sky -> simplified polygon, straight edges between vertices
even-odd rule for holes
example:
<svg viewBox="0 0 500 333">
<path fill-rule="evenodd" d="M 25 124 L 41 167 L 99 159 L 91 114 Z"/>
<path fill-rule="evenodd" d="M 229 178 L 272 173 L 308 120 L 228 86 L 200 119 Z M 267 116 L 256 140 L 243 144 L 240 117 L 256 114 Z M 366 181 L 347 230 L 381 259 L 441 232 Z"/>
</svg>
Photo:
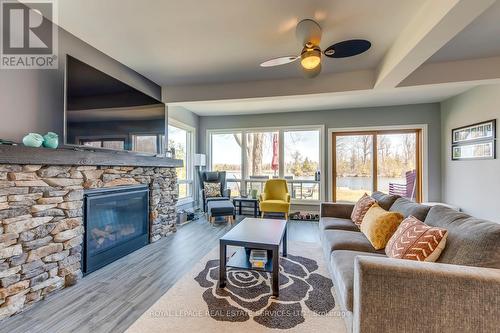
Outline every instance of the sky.
<svg viewBox="0 0 500 333">
<path fill-rule="evenodd" d="M 319 131 L 298 131 L 294 132 L 285 132 L 285 161 L 287 162 L 291 159 L 290 154 L 297 150 L 303 157 L 303 158 L 308 157 L 310 160 L 319 162 Z M 214 134 L 212 137 L 212 150 L 214 155 L 212 158 L 213 164 L 239 164 L 241 159 L 241 149 L 234 138 L 233 134 Z M 271 163 L 272 157 L 272 136 L 271 133 L 265 136 L 265 144 L 263 157 L 264 163 Z"/>
</svg>

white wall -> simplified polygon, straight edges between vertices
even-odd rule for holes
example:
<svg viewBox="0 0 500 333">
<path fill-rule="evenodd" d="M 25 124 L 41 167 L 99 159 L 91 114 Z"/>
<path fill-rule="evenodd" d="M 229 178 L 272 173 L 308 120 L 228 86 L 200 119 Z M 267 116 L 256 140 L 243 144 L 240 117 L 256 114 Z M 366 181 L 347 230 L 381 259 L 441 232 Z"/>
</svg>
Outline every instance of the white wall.
<svg viewBox="0 0 500 333">
<path fill-rule="evenodd" d="M 474 216 L 500 222 L 500 159 L 492 160 L 462 161 L 451 161 L 451 129 L 483 121 L 500 118 L 500 85 L 487 85 L 478 87 L 446 101 L 441 104 L 442 144 L 442 201 L 458 206 L 465 212 Z"/>
</svg>

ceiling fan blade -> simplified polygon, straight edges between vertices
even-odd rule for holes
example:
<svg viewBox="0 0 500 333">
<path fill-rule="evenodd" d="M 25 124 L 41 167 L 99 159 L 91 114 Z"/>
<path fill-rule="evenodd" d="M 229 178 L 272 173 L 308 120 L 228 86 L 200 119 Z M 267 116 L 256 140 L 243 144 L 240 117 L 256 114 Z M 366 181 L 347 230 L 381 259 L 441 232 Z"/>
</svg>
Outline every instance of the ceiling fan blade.
<svg viewBox="0 0 500 333">
<path fill-rule="evenodd" d="M 371 46 L 371 42 L 366 40 L 358 39 L 351 39 L 353 40 L 348 40 L 337 43 L 330 46 L 324 51 L 325 56 L 332 58 L 342 58 L 354 56 L 362 53 L 368 50 Z"/>
<path fill-rule="evenodd" d="M 299 56 L 284 56 L 286 57 L 281 57 L 268 60 L 260 64 L 261 67 L 270 67 L 282 65 L 287 64 L 293 62 L 299 58 Z"/>
</svg>

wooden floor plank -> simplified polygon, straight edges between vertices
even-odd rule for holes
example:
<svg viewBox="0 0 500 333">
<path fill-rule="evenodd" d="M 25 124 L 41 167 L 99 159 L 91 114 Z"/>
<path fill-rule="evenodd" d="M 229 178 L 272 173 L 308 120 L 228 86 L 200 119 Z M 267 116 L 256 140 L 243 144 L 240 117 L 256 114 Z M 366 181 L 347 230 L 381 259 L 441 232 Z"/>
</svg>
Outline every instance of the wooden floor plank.
<svg viewBox="0 0 500 333">
<path fill-rule="evenodd" d="M 87 276 L 74 286 L 63 290 L 16 316 L 0 321 L 0 332 L 76 332 L 80 333 L 123 332 L 136 320 L 198 262 L 218 244 L 218 239 L 233 227 L 223 222 L 217 222 L 211 226 L 204 218 L 181 226 L 177 232 L 153 244 L 147 246 Z M 319 242 L 318 223 L 306 221 L 290 221 L 288 227 L 289 241 Z M 243 218 L 239 216 L 237 223 Z"/>
</svg>

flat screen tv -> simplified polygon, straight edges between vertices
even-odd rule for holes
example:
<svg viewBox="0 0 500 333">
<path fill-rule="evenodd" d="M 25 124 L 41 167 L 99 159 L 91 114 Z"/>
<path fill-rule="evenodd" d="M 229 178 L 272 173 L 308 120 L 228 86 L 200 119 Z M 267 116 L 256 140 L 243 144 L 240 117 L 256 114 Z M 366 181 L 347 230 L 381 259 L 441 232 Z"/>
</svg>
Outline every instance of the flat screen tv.
<svg viewBox="0 0 500 333">
<path fill-rule="evenodd" d="M 166 129 L 165 105 L 160 101 L 145 94 L 117 79 L 73 57 L 68 55 L 66 69 L 65 131 L 65 144 L 116 150 L 123 150 L 151 154 L 162 154 L 165 150 L 164 146 Z"/>
</svg>

